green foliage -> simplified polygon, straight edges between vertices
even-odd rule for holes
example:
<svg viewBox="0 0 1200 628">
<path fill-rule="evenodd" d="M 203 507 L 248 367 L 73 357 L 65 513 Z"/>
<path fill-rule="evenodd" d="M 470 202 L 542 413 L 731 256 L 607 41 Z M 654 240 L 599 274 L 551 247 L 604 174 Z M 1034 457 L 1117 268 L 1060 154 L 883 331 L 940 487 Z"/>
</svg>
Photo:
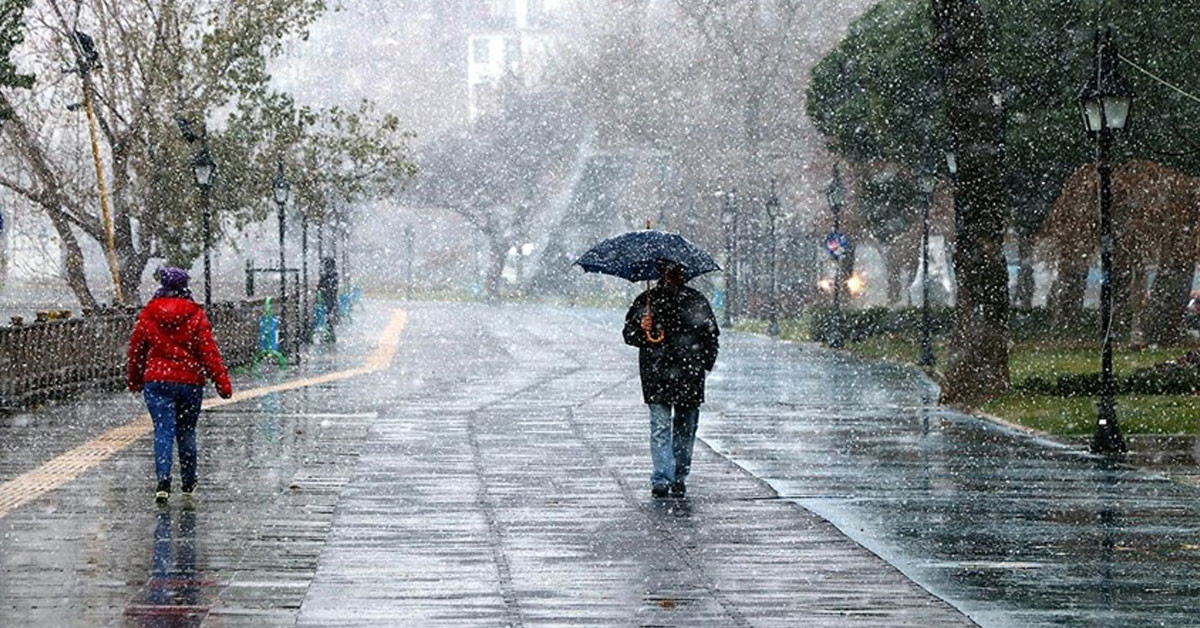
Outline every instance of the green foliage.
<svg viewBox="0 0 1200 628">
<path fill-rule="evenodd" d="M 163 257 L 178 265 L 188 265 L 201 252 L 201 196 L 194 186 L 192 163 L 206 144 L 219 171 L 212 192 L 214 237 L 220 239 L 222 227 L 238 229 L 271 213 L 271 180 L 281 157 L 293 186 L 294 207 L 313 220 L 323 220 L 330 205 L 389 195 L 416 172 L 406 152 L 412 136 L 401 129 L 400 120 L 365 103 L 354 109 L 314 110 L 298 106 L 290 96 L 271 89 L 268 67 L 288 40 L 305 39 L 308 26 L 326 9 L 323 0 L 268 0 L 217 4 L 206 0 L 151 0 L 141 3 L 113 3 L 85 0 L 78 26 L 62 21 L 29 23 L 38 46 L 26 47 L 34 65 L 56 67 L 68 60 L 67 32 L 76 27 L 93 35 L 104 67 L 89 78 L 96 94 L 95 105 L 109 186 L 117 254 L 130 295 L 150 257 Z M 0 91 L 0 104 L 16 102 L 13 113 L 29 133 L 11 133 L 17 169 L 33 181 L 27 186 L 12 178 L 2 183 L 46 211 L 60 230 L 76 228 L 93 240 L 105 242 L 105 234 L 94 210 L 94 180 L 81 173 L 75 152 L 62 148 L 60 129 L 80 125 L 80 114 L 64 112 L 58 99 L 10 100 Z M 80 78 L 70 77 L 55 88 L 77 99 Z M 86 285 L 79 276 L 72 286 L 86 303 Z M 185 140 L 177 119 L 187 122 L 192 136 Z M 0 0 L 2 9 L 20 5 L 26 0 Z M 11 41 L 5 28 L 0 43 Z"/>
<path fill-rule="evenodd" d="M 298 142 L 299 150 L 293 157 L 298 172 L 297 205 L 310 220 L 324 220 L 334 204 L 348 204 L 371 198 L 383 198 L 397 194 L 418 172 L 408 153 L 408 144 L 416 135 L 403 129 L 398 118 L 393 114 L 379 112 L 373 103 L 363 100 L 355 110 L 336 107 L 305 116 L 306 123 Z"/>
<path fill-rule="evenodd" d="M 30 0 L 0 0 L 0 87 L 31 88 L 34 83 L 34 76 L 19 73 L 11 59 L 11 54 L 14 48 L 24 41 L 24 29 L 22 20 L 24 12 Z M 10 117 L 12 113 L 7 107 L 0 106 L 0 121 Z"/>
<path fill-rule="evenodd" d="M 920 217 L 918 206 L 921 196 L 912 179 L 889 173 L 887 175 L 871 178 L 866 183 L 861 203 L 860 212 L 872 236 L 882 244 L 889 244 L 912 227 Z"/>
<path fill-rule="evenodd" d="M 1060 0 L 981 0 L 990 25 L 994 88 L 1003 101 L 1005 177 L 1014 226 L 1024 235 L 1036 232 L 1067 176 L 1091 158 L 1091 145 L 1079 119 L 1077 97 L 1091 66 L 1091 39 L 1097 15 L 1116 26 L 1122 55 L 1197 94 L 1200 86 L 1193 72 L 1200 47 L 1193 33 L 1200 29 L 1200 5 L 1163 0 L 1136 3 Z M 818 129 L 832 140 L 834 152 L 854 161 L 882 160 L 906 165 L 915 171 L 934 163 L 944 169 L 941 152 L 949 144 L 944 136 L 942 96 L 932 50 L 928 3 L 883 0 L 854 23 L 848 36 L 813 69 L 807 108 Z M 1197 105 L 1124 65 L 1120 68 L 1138 92 L 1129 128 L 1118 146 L 1125 156 L 1152 159 L 1191 174 L 1200 174 L 1200 153 L 1194 140 Z"/>
<path fill-rule="evenodd" d="M 897 335 L 918 338 L 922 323 L 922 310 L 918 307 L 891 309 L 884 307 L 861 309 L 843 309 L 841 313 L 841 332 L 843 339 L 853 342 L 862 342 L 879 335 Z M 816 342 L 827 342 L 833 337 L 839 316 L 829 307 L 813 309 L 810 331 L 810 339 Z M 945 307 L 932 307 L 931 312 L 931 330 L 934 335 L 944 335 L 951 325 L 953 320 L 953 310 Z"/>
<path fill-rule="evenodd" d="M 902 0 L 884 0 L 870 9 L 852 25 L 848 36 L 813 69 L 807 96 L 807 113 L 821 132 L 833 139 L 833 149 L 846 158 L 856 161 L 884 159 L 912 165 L 941 163 L 944 138 L 938 65 L 928 44 L 932 37 L 932 26 L 928 20 L 926 3 L 915 3 Z"/>
</svg>

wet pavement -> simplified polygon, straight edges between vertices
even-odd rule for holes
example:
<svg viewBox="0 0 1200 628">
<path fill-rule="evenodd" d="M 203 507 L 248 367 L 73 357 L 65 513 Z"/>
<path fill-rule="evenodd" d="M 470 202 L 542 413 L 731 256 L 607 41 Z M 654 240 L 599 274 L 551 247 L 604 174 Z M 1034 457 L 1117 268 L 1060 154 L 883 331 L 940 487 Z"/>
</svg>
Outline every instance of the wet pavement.
<svg viewBox="0 0 1200 628">
<path fill-rule="evenodd" d="M 1200 618 L 1200 490 L 1149 472 L 1110 464 L 1080 451 L 929 404 L 938 393 L 918 372 L 896 365 L 871 363 L 850 355 L 745 337 L 724 355 L 724 366 L 711 381 L 710 417 L 700 432 L 711 445 L 772 485 L 782 496 L 823 517 L 984 626 L 1197 626 Z"/>
<path fill-rule="evenodd" d="M 201 419 L 201 482 L 196 499 L 155 507 L 149 441 L 145 437 L 105 459 L 84 460 L 78 477 L 0 516 L 0 626 L 658 626 L 968 626 L 971 622 L 817 516 L 776 496 L 767 485 L 700 445 L 690 495 L 682 500 L 652 500 L 648 493 L 647 417 L 638 397 L 634 352 L 614 338 L 610 314 L 505 307 L 414 305 L 390 369 L 273 394 L 207 411 Z M 25 444 L 0 450 L 8 478 L 0 489 L 95 434 L 136 417 L 136 403 L 115 397 L 102 406 L 86 401 L 49 407 L 0 424 L 0 441 Z M 370 336 L 387 322 L 388 308 L 373 305 L 335 351 L 322 347 L 296 376 L 318 376 L 361 364 L 370 350 Z M 261 385 L 252 375 L 241 375 L 239 388 Z"/>
<path fill-rule="evenodd" d="M 34 469 L 137 417 L 142 409 L 131 396 L 98 397 L 0 418 L 0 494 L 15 482 L 31 482 L 35 498 L 0 515 L 0 626 L 848 626 L 1200 626 L 1192 581 L 1200 565 L 1197 490 L 1142 471 L 1113 467 L 1063 447 L 928 404 L 936 392 L 914 372 L 837 353 L 729 334 L 701 421 L 701 438 L 687 500 L 652 500 L 648 494 L 647 418 L 639 397 L 634 350 L 619 344 L 620 313 L 531 307 L 372 303 L 335 347 L 321 346 L 285 377 L 312 383 L 209 410 L 201 419 L 201 484 L 196 499 L 155 507 L 149 439 L 143 438 L 107 457 L 80 460 L 77 477 L 53 490 L 38 489 Z M 409 316 L 395 357 L 378 373 L 361 370 L 394 307 L 405 307 Z M 238 375 L 242 390 L 279 382 L 278 373 Z"/>
</svg>

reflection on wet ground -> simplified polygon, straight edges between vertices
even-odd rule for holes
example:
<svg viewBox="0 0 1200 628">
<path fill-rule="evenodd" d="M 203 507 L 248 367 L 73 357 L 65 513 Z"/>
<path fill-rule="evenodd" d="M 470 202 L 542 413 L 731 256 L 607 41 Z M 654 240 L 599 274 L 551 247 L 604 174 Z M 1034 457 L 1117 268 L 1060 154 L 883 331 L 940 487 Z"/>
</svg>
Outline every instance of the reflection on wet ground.
<svg viewBox="0 0 1200 628">
<path fill-rule="evenodd" d="M 150 576 L 143 589 L 125 609 L 127 625 L 148 628 L 191 628 L 199 626 L 208 610 L 215 582 L 204 579 L 197 569 L 196 510 L 190 500 L 175 512 L 165 504 L 157 512 L 152 544 Z M 177 526 L 173 526 L 173 517 L 178 520 Z"/>
<path fill-rule="evenodd" d="M 1150 473 L 1114 465 L 1057 444 L 1015 432 L 931 404 L 936 392 L 917 374 L 894 365 L 871 364 L 842 354 L 749 338 L 733 344 L 722 371 L 714 377 L 711 419 L 701 426 L 702 438 L 771 485 L 783 496 L 819 514 L 985 626 L 1200 626 L 1200 491 Z"/>
</svg>

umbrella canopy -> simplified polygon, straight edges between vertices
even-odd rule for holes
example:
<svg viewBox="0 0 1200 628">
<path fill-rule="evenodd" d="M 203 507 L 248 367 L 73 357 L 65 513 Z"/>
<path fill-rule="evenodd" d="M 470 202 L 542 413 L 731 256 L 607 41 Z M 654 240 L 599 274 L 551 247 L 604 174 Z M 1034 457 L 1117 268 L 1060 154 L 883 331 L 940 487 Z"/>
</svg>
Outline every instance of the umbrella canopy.
<svg viewBox="0 0 1200 628">
<path fill-rule="evenodd" d="M 721 269 L 710 255 L 678 234 L 655 230 L 647 229 L 631 232 L 605 240 L 591 248 L 575 263 L 586 271 L 617 276 L 633 282 L 660 279 L 656 263 L 660 260 L 665 260 L 682 265 L 685 279 L 690 280 L 700 275 Z"/>
</svg>

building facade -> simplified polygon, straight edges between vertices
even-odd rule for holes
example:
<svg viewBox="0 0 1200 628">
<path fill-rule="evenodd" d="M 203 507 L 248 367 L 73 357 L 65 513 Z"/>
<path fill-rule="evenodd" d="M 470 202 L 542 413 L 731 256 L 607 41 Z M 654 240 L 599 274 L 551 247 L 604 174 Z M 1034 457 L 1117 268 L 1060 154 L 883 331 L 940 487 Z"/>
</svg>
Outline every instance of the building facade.
<svg viewBox="0 0 1200 628">
<path fill-rule="evenodd" d="M 478 18 L 467 40 L 467 92 L 469 118 L 473 121 L 493 110 L 506 90 L 533 87 L 542 79 L 553 55 L 555 17 L 565 9 L 569 0 L 481 0 Z"/>
</svg>

